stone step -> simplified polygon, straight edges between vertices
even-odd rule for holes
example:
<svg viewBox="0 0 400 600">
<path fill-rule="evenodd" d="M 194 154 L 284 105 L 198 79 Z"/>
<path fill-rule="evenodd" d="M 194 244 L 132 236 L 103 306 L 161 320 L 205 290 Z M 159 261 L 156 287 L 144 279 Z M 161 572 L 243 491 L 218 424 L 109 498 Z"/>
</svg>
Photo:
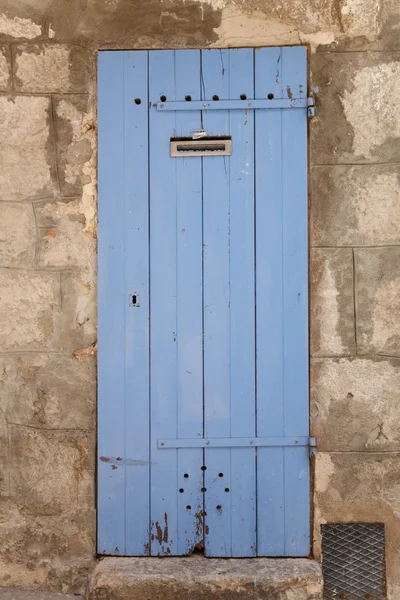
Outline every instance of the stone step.
<svg viewBox="0 0 400 600">
<path fill-rule="evenodd" d="M 83 600 L 82 596 L 71 594 L 65 594 L 57 592 L 43 591 L 36 589 L 25 590 L 12 588 L 0 588 L 0 600 Z"/>
<path fill-rule="evenodd" d="M 190 557 L 144 558 L 106 557 L 99 562 L 92 575 L 88 600 L 322 600 L 322 575 L 320 565 L 315 561 L 307 559 L 270 559 L 265 558 L 243 559 L 209 559 L 195 555 Z"/>
</svg>

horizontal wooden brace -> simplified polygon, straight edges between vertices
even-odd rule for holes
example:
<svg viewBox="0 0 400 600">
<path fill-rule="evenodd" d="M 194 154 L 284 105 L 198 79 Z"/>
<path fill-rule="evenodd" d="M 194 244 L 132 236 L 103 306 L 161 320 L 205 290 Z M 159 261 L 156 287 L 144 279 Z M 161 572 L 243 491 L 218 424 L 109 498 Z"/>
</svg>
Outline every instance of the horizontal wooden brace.
<svg viewBox="0 0 400 600">
<path fill-rule="evenodd" d="M 252 438 L 204 438 L 162 439 L 158 440 L 158 448 L 162 449 L 181 448 L 189 448 L 216 447 L 220 448 L 239 447 L 276 447 L 303 446 L 316 447 L 316 438 L 310 437 L 254 437 Z"/>
<path fill-rule="evenodd" d="M 210 110 L 242 110 L 267 109 L 308 108 L 314 106 L 314 98 L 293 98 L 291 99 L 258 99 L 236 100 L 199 101 L 174 101 L 158 102 L 156 105 L 158 111 L 177 111 Z"/>
</svg>

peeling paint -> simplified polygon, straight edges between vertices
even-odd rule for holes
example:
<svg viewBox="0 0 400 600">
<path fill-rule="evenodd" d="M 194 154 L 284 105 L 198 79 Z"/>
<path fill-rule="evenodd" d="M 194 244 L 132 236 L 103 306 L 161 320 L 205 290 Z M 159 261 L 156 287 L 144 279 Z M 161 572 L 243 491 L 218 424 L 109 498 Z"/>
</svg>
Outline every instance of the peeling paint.
<svg viewBox="0 0 400 600">
<path fill-rule="evenodd" d="M 325 261 L 323 267 L 323 273 L 320 281 L 318 285 L 318 295 L 321 306 L 321 313 L 323 317 L 319 321 L 320 344 L 321 348 L 328 348 L 332 354 L 342 354 L 344 350 L 341 338 L 339 334 L 339 302 L 338 304 L 339 291 L 337 287 L 335 278 L 329 265 L 329 261 Z"/>
<path fill-rule="evenodd" d="M 31 19 L 17 17 L 11 18 L 8 17 L 4 14 L 0 14 L 0 34 L 7 35 L 16 38 L 34 39 L 42 34 L 41 26 L 35 23 Z"/>
<path fill-rule="evenodd" d="M 315 482 L 315 488 L 318 493 L 322 493 L 326 491 L 329 487 L 331 478 L 335 472 L 335 467 L 333 462 L 329 454 L 325 453 L 318 453 L 316 459 L 316 472 L 317 474 Z"/>
<path fill-rule="evenodd" d="M 400 136 L 400 120 L 398 116 L 398 107 L 400 103 L 400 86 L 393 83 L 400 81 L 400 62 L 391 62 L 372 66 L 366 67 L 357 72 L 352 81 L 352 90 L 346 90 L 341 98 L 346 118 L 352 127 L 354 136 L 353 143 L 353 148 L 355 155 L 370 158 L 373 154 L 375 149 L 386 142 Z"/>
<path fill-rule="evenodd" d="M 400 276 L 399 278 L 380 284 L 376 292 L 373 305 L 372 332 L 372 338 L 371 342 L 378 352 L 385 349 L 386 346 L 397 347 L 400 340 Z"/>
<path fill-rule="evenodd" d="M 96 167 L 96 127 L 93 115 L 86 113 L 82 115 L 78 109 L 70 102 L 66 100 L 62 100 L 57 107 L 57 114 L 63 119 L 67 120 L 71 124 L 73 135 L 71 156 L 73 156 L 73 146 L 86 140 L 90 145 L 92 152 L 89 160 L 85 162 L 82 167 L 79 161 L 75 164 L 73 161 L 67 162 L 66 169 L 66 182 L 74 183 L 79 179 L 82 183 L 82 195 L 80 203 L 80 213 L 84 215 L 85 219 L 85 231 L 90 233 L 95 237 L 97 230 L 97 199 L 96 186 L 97 182 Z"/>
</svg>

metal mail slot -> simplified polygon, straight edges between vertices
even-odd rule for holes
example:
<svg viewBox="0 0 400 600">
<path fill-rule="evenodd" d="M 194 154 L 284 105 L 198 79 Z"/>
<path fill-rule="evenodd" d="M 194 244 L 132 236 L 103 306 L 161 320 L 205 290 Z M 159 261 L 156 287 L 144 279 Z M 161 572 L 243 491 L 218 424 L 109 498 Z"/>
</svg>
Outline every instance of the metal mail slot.
<svg viewBox="0 0 400 600">
<path fill-rule="evenodd" d="M 232 141 L 231 137 L 208 137 L 200 139 L 171 138 L 170 143 L 170 153 L 171 157 L 187 156 L 207 156 L 232 155 Z"/>
</svg>

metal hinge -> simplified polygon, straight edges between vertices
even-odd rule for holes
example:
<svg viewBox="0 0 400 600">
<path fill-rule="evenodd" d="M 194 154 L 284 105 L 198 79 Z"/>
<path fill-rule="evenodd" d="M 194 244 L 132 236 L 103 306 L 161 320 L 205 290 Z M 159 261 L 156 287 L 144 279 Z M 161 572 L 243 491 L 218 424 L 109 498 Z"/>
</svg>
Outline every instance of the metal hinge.
<svg viewBox="0 0 400 600">
<path fill-rule="evenodd" d="M 307 446 L 316 452 L 316 438 L 312 437 L 294 436 L 286 437 L 274 437 L 230 438 L 194 438 L 172 439 L 159 439 L 157 445 L 159 449 L 184 448 L 219 448 L 242 447 L 284 447 Z"/>
<path fill-rule="evenodd" d="M 157 109 L 157 111 L 174 111 L 232 110 L 279 109 L 307 109 L 309 116 L 314 116 L 314 112 L 315 106 L 313 97 L 305 98 L 259 99 L 233 100 L 200 101 L 172 101 L 160 102 L 153 104 Z"/>
</svg>

